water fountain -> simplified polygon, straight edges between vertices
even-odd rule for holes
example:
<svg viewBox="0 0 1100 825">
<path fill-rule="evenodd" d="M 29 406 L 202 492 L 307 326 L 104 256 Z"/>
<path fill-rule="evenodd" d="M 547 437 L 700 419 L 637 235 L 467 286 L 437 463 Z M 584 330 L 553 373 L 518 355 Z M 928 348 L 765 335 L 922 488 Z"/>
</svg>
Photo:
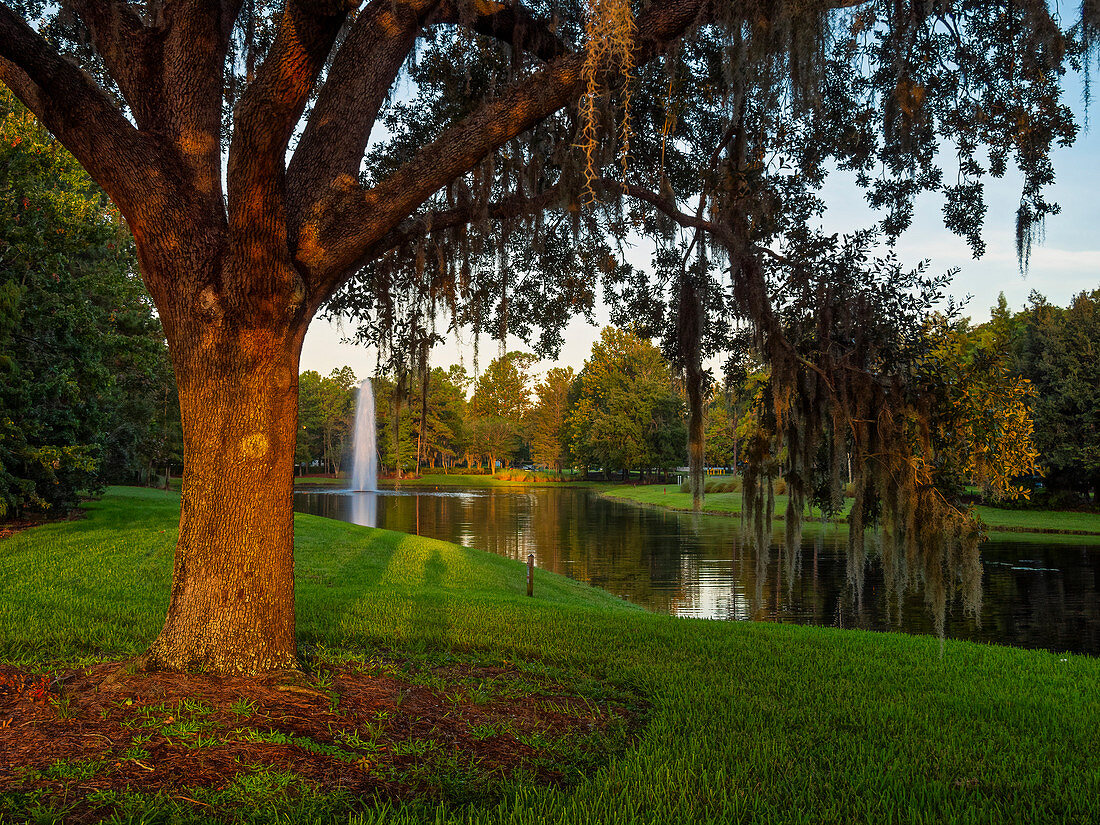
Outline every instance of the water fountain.
<svg viewBox="0 0 1100 825">
<path fill-rule="evenodd" d="M 353 436 L 352 491 L 369 491 L 373 492 L 377 490 L 377 469 L 375 407 L 371 379 L 363 379 L 359 389 Z"/>
</svg>

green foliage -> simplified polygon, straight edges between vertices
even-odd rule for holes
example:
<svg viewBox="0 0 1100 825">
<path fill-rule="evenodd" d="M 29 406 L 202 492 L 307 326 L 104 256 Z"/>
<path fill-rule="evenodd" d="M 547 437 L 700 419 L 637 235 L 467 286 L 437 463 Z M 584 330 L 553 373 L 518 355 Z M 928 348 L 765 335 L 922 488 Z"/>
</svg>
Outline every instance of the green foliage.
<svg viewBox="0 0 1100 825">
<path fill-rule="evenodd" d="M 315 371 L 306 371 L 299 376 L 299 422 L 297 446 L 295 456 L 297 461 L 308 466 L 319 460 L 324 472 L 338 473 L 351 435 L 359 384 L 352 370 L 346 366 L 332 371 L 328 376 L 323 377 Z"/>
<path fill-rule="evenodd" d="M 560 473 L 565 465 L 568 449 L 565 426 L 566 416 L 568 412 L 569 392 L 574 380 L 574 373 L 572 367 L 550 369 L 544 380 L 535 387 L 536 402 L 530 411 L 528 429 L 531 445 L 532 461 L 554 469 Z"/>
<path fill-rule="evenodd" d="M 683 402 L 674 389 L 670 367 L 657 348 L 632 332 L 607 326 L 602 332 L 574 385 L 573 394 L 575 400 L 567 418 L 570 452 L 574 464 L 611 470 L 636 470 L 665 469 L 683 462 L 686 433 L 682 418 Z"/>
<path fill-rule="evenodd" d="M 79 491 L 95 489 L 106 480 L 136 480 L 141 472 L 179 458 L 178 406 L 162 330 L 139 277 L 132 239 L 115 208 L 69 154 L 14 99 L 10 92 L 0 87 L 0 212 L 5 218 L 0 224 L 0 518 L 25 509 L 63 509 L 75 503 Z"/>
<path fill-rule="evenodd" d="M 952 322 L 935 315 L 927 326 L 928 349 L 916 370 L 917 397 L 930 413 L 927 440 L 921 459 L 931 465 L 934 484 L 946 493 L 958 496 L 967 482 L 984 485 L 998 500 L 1028 494 L 1018 481 L 1036 474 L 1038 453 L 1033 442 L 1033 427 L 1029 406 L 1035 395 L 1029 383 L 1015 374 L 1010 354 L 1011 338 L 996 323 L 973 329 L 965 319 Z"/>
<path fill-rule="evenodd" d="M 496 460 L 508 461 L 517 456 L 523 447 L 524 423 L 531 406 L 529 369 L 537 359 L 534 354 L 512 351 L 494 359 L 476 381 L 469 406 L 471 443 L 473 451 L 488 458 L 490 470 L 495 469 Z"/>
<path fill-rule="evenodd" d="M 1077 294 L 1066 309 L 1052 306 L 1039 294 L 1033 291 L 1028 308 L 1007 321 L 1015 335 L 1014 346 L 1017 370 L 1034 385 L 1036 391 L 1032 406 L 1035 428 L 1035 439 L 1045 471 L 1045 481 L 1053 490 L 1087 494 L 1091 491 L 1100 505 L 1100 289 Z"/>
<path fill-rule="evenodd" d="M 438 367 L 431 369 L 427 386 L 426 406 L 424 402 L 424 383 L 417 381 L 406 403 L 402 403 L 398 420 L 397 456 L 394 452 L 393 420 L 395 382 L 382 376 L 372 379 L 375 393 L 378 434 L 377 443 L 383 465 L 388 468 L 400 465 L 404 471 L 415 467 L 418 450 L 423 464 L 447 467 L 453 465 L 458 457 L 465 455 L 470 445 L 470 438 L 465 391 L 469 381 L 462 366 L 454 365 L 447 370 Z M 422 411 L 424 415 L 423 429 L 420 424 Z"/>
<path fill-rule="evenodd" d="M 423 404 L 423 385 L 419 388 L 414 400 L 413 409 L 425 413 L 423 423 L 418 415 L 414 418 L 414 430 L 420 443 L 419 450 L 423 463 L 445 467 L 466 449 L 468 441 L 466 426 L 465 370 L 453 365 L 448 372 L 438 367 L 432 370 L 428 382 L 426 404 Z"/>
</svg>

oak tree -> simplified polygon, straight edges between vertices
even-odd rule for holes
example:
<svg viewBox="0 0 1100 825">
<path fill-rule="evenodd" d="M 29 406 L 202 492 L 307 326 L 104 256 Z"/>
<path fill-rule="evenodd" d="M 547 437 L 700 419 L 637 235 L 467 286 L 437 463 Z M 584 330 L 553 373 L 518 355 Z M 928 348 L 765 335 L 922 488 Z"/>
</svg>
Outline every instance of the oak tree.
<svg viewBox="0 0 1100 825">
<path fill-rule="evenodd" d="M 936 175 L 939 138 L 954 142 L 960 162 L 959 183 L 947 188 L 951 223 L 965 233 L 980 219 L 977 196 L 984 173 L 1002 174 L 1009 155 L 1026 171 L 1022 231 L 1048 211 L 1049 146 L 1068 132 L 1054 93 L 1066 44 L 1043 0 L 911 4 L 897 0 L 740 0 L 657 0 L 634 8 L 625 0 L 586 4 L 442 0 L 291 0 L 278 4 L 243 4 L 235 0 L 62 0 L 58 5 L 19 0 L 0 6 L 0 78 L 72 152 L 117 205 L 133 233 L 143 277 L 164 326 L 179 389 L 185 454 L 180 530 L 167 622 L 146 656 L 149 666 L 252 671 L 295 666 L 292 493 L 299 353 L 309 320 L 353 276 L 369 295 L 395 294 L 416 276 L 429 281 L 428 297 L 501 332 L 548 320 L 547 347 L 560 340 L 561 315 L 592 308 L 593 276 L 623 266 L 605 238 L 646 217 L 614 203 L 594 207 L 588 194 L 619 192 L 666 213 L 676 211 L 677 174 L 699 180 L 699 164 L 672 147 L 731 161 L 734 169 L 757 168 L 752 128 L 740 129 L 739 87 L 767 77 L 771 104 L 805 111 L 839 98 L 853 128 L 836 134 L 853 147 L 851 167 L 902 224 L 921 178 Z M 801 212 L 792 201 L 743 200 L 736 175 L 708 191 L 692 221 L 727 226 L 733 282 L 749 311 L 761 312 L 752 227 L 758 216 Z M 401 75 L 415 80 L 411 99 L 387 99 Z M 627 114 L 641 100 L 669 102 L 656 120 L 653 106 Z M 684 141 L 676 123 L 697 131 L 700 142 Z M 835 83 L 853 87 L 854 95 L 836 97 Z"/>
</svg>

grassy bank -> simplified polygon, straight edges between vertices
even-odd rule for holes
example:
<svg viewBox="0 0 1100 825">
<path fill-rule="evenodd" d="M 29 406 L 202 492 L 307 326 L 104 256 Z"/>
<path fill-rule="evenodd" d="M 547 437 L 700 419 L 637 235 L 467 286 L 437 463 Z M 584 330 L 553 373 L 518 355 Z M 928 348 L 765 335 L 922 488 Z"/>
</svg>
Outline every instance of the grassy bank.
<svg viewBox="0 0 1100 825">
<path fill-rule="evenodd" d="M 1074 537 L 1083 539 L 1085 543 L 1100 543 L 1100 513 L 1023 510 L 1009 510 L 988 506 L 978 506 L 976 510 L 992 534 L 1025 533 L 1049 534 L 1053 537 Z M 633 487 L 613 487 L 601 488 L 601 494 L 609 498 L 640 503 L 682 511 L 692 511 L 691 493 L 681 492 L 677 485 L 645 485 Z M 742 509 L 742 494 L 738 492 L 707 493 L 704 504 L 704 511 L 710 514 L 740 516 Z M 782 514 L 787 506 L 787 496 L 776 495 L 776 514 Z M 847 500 L 846 509 L 851 503 Z"/>
<path fill-rule="evenodd" d="M 313 476 L 296 476 L 294 482 L 296 486 L 302 486 L 345 487 L 349 485 L 349 480 L 345 477 Z"/>
<path fill-rule="evenodd" d="M 936 639 L 808 627 L 686 620 L 647 614 L 599 590 L 539 571 L 534 599 L 525 598 L 521 564 L 446 543 L 305 516 L 296 516 L 300 644 L 322 661 L 398 656 L 463 657 L 533 673 L 553 672 L 556 679 L 643 697 L 647 709 L 638 736 L 608 762 L 557 788 L 518 778 L 495 801 L 460 804 L 448 795 L 427 807 L 410 798 L 330 796 L 318 802 L 307 779 L 225 783 L 240 790 L 226 816 L 242 821 L 465 822 L 488 823 L 613 823 L 1100 822 L 1099 660 L 947 641 L 941 653 Z M 160 628 L 170 580 L 178 500 L 160 492 L 123 489 L 90 506 L 87 520 L 38 527 L 0 543 L 0 660 L 47 668 L 78 659 L 121 658 L 141 651 Z M 133 813 L 132 821 L 209 821 L 226 790 L 197 788 L 176 797 L 140 797 L 116 808 Z M 75 793 L 90 794 L 96 783 L 79 777 L 83 766 L 65 765 Z M 87 771 L 111 770 L 117 755 L 106 742 L 105 758 Z"/>
</svg>

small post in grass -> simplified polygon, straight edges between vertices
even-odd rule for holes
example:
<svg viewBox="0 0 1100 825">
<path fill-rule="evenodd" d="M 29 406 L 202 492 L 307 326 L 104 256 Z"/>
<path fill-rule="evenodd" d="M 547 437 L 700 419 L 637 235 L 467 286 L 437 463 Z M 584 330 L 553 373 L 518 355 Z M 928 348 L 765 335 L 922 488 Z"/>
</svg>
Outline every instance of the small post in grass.
<svg viewBox="0 0 1100 825">
<path fill-rule="evenodd" d="M 527 596 L 533 596 L 533 582 L 534 560 L 534 555 L 529 553 L 527 560 Z"/>
</svg>

